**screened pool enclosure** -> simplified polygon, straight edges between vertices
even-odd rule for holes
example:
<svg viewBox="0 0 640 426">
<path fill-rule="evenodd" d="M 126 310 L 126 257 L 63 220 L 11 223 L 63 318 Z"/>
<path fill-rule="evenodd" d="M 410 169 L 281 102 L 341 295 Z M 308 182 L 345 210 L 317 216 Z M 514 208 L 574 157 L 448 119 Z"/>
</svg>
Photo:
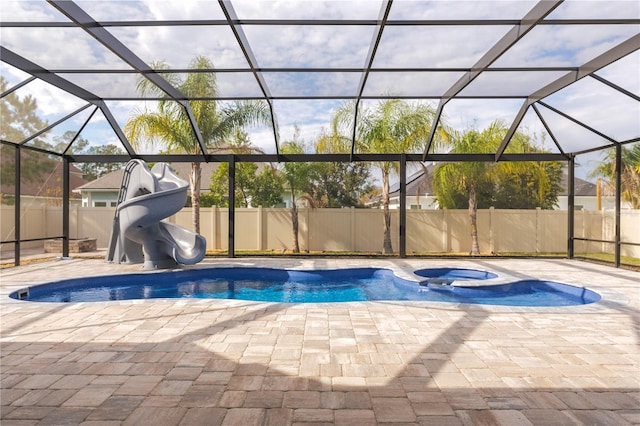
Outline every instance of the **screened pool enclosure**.
<svg viewBox="0 0 640 426">
<path fill-rule="evenodd" d="M 407 200 L 407 179 L 414 171 L 449 163 L 507 164 L 560 162 L 566 174 L 566 206 L 552 227 L 539 213 L 529 227 L 521 216 L 512 218 L 487 210 L 478 225 L 490 230 L 483 252 L 563 252 L 570 258 L 579 253 L 606 252 L 618 267 L 623 256 L 640 257 L 640 230 L 637 223 L 640 159 L 627 159 L 640 148 L 640 3 L 634 0 L 554 1 L 505 0 L 497 1 L 412 0 L 324 1 L 221 0 L 217 1 L 8 1 L 2 2 L 0 19 L 2 186 L 2 250 L 13 251 L 16 265 L 20 264 L 21 248 L 50 239 L 62 240 L 62 255 L 68 257 L 70 239 L 108 227 L 98 205 L 81 231 L 69 229 L 78 214 L 74 190 L 87 182 L 73 181 L 87 171 L 82 166 L 118 164 L 114 171 L 133 158 L 151 162 L 228 165 L 228 202 L 225 208 L 209 208 L 201 222 L 212 250 L 225 250 L 229 258 L 245 247 L 278 250 L 265 241 L 291 238 L 282 231 L 266 231 L 267 214 L 289 227 L 288 213 L 237 208 L 235 201 L 238 168 L 245 163 L 281 165 L 295 163 L 392 164 L 399 195 L 390 230 L 395 254 L 401 257 L 427 252 L 468 252 L 465 239 L 458 248 L 451 234 L 468 234 L 467 216 L 444 220 L 418 215 Z M 430 117 L 418 133 L 378 135 L 386 144 L 365 143 L 360 130 L 370 124 L 371 112 L 388 101 L 425 107 Z M 349 245 L 335 243 L 342 236 L 314 245 L 312 234 L 328 234 L 309 225 L 310 209 L 302 217 L 304 247 L 313 254 L 332 251 L 369 252 L 371 248 L 360 244 L 373 229 L 358 229 L 360 209 L 342 209 L 347 224 L 336 233 L 349 235 Z M 251 105 L 263 114 L 242 129 L 251 148 L 231 150 L 215 132 L 223 121 L 201 121 L 207 109 L 227 119 L 238 105 Z M 170 111 L 181 120 L 180 133 L 180 150 L 157 135 L 140 144 L 131 121 L 146 111 Z M 590 214 L 576 200 L 576 179 L 604 177 L 609 166 L 607 193 L 611 208 L 598 213 L 598 233 L 584 231 Z M 497 122 L 505 129 L 496 145 L 471 144 L 461 151 L 446 141 L 451 135 L 488 128 Z M 41 232 L 28 214 L 38 197 L 53 199 L 57 210 L 45 213 Z M 517 250 L 493 248 L 501 244 L 494 232 L 509 221 Z M 302 150 L 290 151 L 287 141 L 322 139 L 341 142 L 320 149 L 318 144 L 301 144 Z M 375 237 L 382 249 L 382 212 L 375 212 L 380 231 Z M 522 146 L 516 142 L 520 134 L 527 134 L 535 144 Z M 543 246 L 551 237 L 560 238 L 562 249 Z M 245 245 L 243 232 L 265 236 Z M 435 240 L 443 244 L 427 248 L 420 240 Z M 329 230 L 338 219 L 322 219 Z"/>
</svg>

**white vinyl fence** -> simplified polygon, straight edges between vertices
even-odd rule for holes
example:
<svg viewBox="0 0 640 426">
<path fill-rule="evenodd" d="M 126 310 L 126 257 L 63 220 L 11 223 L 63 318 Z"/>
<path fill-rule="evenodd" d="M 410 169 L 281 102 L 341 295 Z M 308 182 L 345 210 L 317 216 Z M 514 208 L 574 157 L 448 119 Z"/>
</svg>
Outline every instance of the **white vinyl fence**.
<svg viewBox="0 0 640 426">
<path fill-rule="evenodd" d="M 562 253 L 567 251 L 567 212 L 554 210 L 503 210 L 489 209 L 478 211 L 478 231 L 480 248 L 483 253 Z M 301 250 L 313 252 L 380 252 L 383 240 L 383 212 L 379 209 L 299 209 L 299 242 Z M 467 253 L 471 246 L 468 211 L 464 210 L 407 210 L 406 253 Z M 235 250 L 270 250 L 278 252 L 292 249 L 292 229 L 289 209 L 262 208 L 246 209 L 236 209 Z M 93 208 L 74 205 L 70 207 L 70 237 L 74 239 L 88 237 L 97 238 L 98 247 L 107 247 L 114 214 L 114 208 Z M 62 236 L 62 207 L 41 205 L 22 210 L 21 239 Z M 613 240 L 615 233 L 615 212 L 611 210 L 593 211 L 582 210 L 575 213 L 575 237 L 602 240 Z M 207 250 L 226 250 L 228 239 L 228 208 L 201 208 L 201 234 L 207 239 Z M 640 210 L 622 210 L 621 215 L 621 237 L 623 242 L 640 243 Z M 14 210 L 12 206 L 0 206 L 2 241 L 14 239 Z M 613 253 L 613 244 L 577 241 L 575 253 Z M 191 208 L 185 208 L 167 220 L 191 230 Z M 394 250 L 399 250 L 399 212 L 392 211 L 392 242 Z M 640 258 L 640 247 L 623 245 L 621 255 Z M 43 241 L 22 244 L 26 248 L 43 246 Z M 13 250 L 13 244 L 2 244 L 2 250 Z"/>
</svg>

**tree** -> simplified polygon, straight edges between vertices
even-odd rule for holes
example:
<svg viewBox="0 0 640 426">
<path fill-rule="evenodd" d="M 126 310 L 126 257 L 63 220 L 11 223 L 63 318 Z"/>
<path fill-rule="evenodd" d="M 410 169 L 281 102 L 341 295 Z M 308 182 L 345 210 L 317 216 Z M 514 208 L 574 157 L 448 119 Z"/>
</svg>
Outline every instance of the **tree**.
<svg viewBox="0 0 640 426">
<path fill-rule="evenodd" d="M 242 162 L 235 164 L 235 207 L 244 207 L 255 206 L 272 207 L 282 203 L 283 184 L 282 179 L 277 173 L 274 167 L 269 164 L 265 165 L 260 173 L 258 173 L 259 166 L 253 163 Z M 203 195 L 202 200 L 203 205 L 212 206 L 228 207 L 229 181 L 228 177 L 229 169 L 229 163 L 222 163 L 211 177 L 210 193 Z M 227 147 L 217 147 L 218 150 L 240 154 L 263 153 L 260 149 L 252 145 L 246 132 L 238 128 L 233 134 L 233 138 Z"/>
<path fill-rule="evenodd" d="M 37 114 L 37 100 L 30 95 L 20 98 L 15 91 L 0 99 L 0 139 L 17 143 L 23 141 L 29 136 L 46 127 L 48 123 L 40 118 Z M 54 166 L 53 160 L 46 155 L 28 150 L 21 150 L 21 166 L 20 170 L 21 180 L 35 182 L 41 180 L 43 175 L 48 173 Z M 9 145 L 1 144 L 0 149 L 1 166 L 0 171 L 0 181 L 5 185 L 15 185 L 15 149 Z M 4 76 L 0 76 L 0 93 L 4 93 L 8 88 L 8 83 Z M 44 148 L 50 148 L 37 138 L 29 144 Z"/>
<path fill-rule="evenodd" d="M 335 162 L 315 163 L 313 165 L 315 179 L 309 193 L 318 207 L 338 208 L 364 205 L 363 200 L 367 194 L 373 190 L 374 186 L 370 181 L 370 172 L 368 164 L 363 162 L 352 162 L 348 163 Z M 338 153 L 349 152 L 351 141 L 345 138 L 336 138 L 329 135 L 323 135 L 316 141 L 316 153 Z"/>
<path fill-rule="evenodd" d="M 193 130 L 186 108 L 181 104 L 165 98 L 166 93 L 142 76 L 137 85 L 137 89 L 143 96 L 148 94 L 164 98 L 158 104 L 157 111 L 146 110 L 137 112 L 125 125 L 124 130 L 133 145 L 138 147 L 151 143 L 161 143 L 168 153 L 201 154 L 201 149 Z M 209 149 L 225 145 L 234 131 L 247 125 L 270 123 L 271 118 L 268 107 L 264 102 L 238 101 L 228 104 L 222 104 L 216 101 L 198 100 L 190 100 L 189 104 L 206 148 Z M 216 75 L 212 72 L 191 72 L 184 78 L 179 73 L 166 73 L 161 75 L 172 85 L 189 98 L 214 98 L 218 93 Z M 189 182 L 193 211 L 193 227 L 197 233 L 200 228 L 199 217 L 201 170 L 199 162 L 192 162 Z M 192 69 L 213 69 L 213 63 L 208 59 L 198 55 L 188 67 Z M 152 68 L 159 70 L 168 69 L 167 63 L 153 63 Z"/>
<path fill-rule="evenodd" d="M 474 255 L 480 254 L 477 223 L 477 209 L 495 206 L 496 202 L 506 203 L 512 208 L 523 208 L 527 206 L 550 208 L 557 203 L 557 196 L 560 190 L 561 166 L 557 163 L 525 162 L 465 162 L 440 164 L 434 171 L 434 191 L 440 208 L 462 208 L 465 199 L 469 211 L 472 245 L 470 253 Z M 496 121 L 482 131 L 473 129 L 465 132 L 453 134 L 451 153 L 495 152 L 501 143 L 508 130 L 503 122 Z M 536 151 L 531 142 L 531 138 L 521 133 L 516 133 L 505 152 L 532 152 Z"/>
<path fill-rule="evenodd" d="M 640 144 L 636 143 L 629 147 L 621 146 L 621 197 L 626 201 L 630 203 L 633 209 L 640 209 Z M 609 193 L 615 193 L 616 171 L 616 163 L 615 159 L 616 155 L 615 149 L 611 149 L 606 152 L 604 160 L 590 173 L 589 177 L 603 177 L 604 181 L 605 187 Z"/>
<path fill-rule="evenodd" d="M 370 173 L 368 165 L 362 162 L 342 163 L 336 162 L 329 162 L 325 163 L 317 163 L 311 164 L 314 178 L 309 193 L 317 207 L 335 208 L 348 207 L 363 207 L 362 200 L 365 194 L 369 193 L 373 188 L 373 184 L 369 182 L 370 177 Z"/>
<path fill-rule="evenodd" d="M 266 165 L 259 174 L 257 164 L 244 162 L 236 164 L 235 183 L 235 207 L 247 207 L 252 206 L 273 207 L 283 202 L 282 195 L 283 191 L 283 179 L 272 166 Z M 211 176 L 210 193 L 202 196 L 202 206 L 209 206 L 228 207 L 228 197 L 229 191 L 228 178 L 229 164 L 223 162 Z"/>
<path fill-rule="evenodd" d="M 235 169 L 235 207 L 249 207 L 251 197 L 251 193 L 258 167 L 253 163 L 247 163 L 245 162 L 236 164 Z M 221 207 L 228 207 L 229 182 L 228 178 L 229 168 L 229 163 L 221 163 L 217 170 L 212 174 L 211 178 L 210 193 L 208 197 L 214 205 Z"/>
<path fill-rule="evenodd" d="M 291 206 L 290 210 L 292 223 L 293 243 L 293 253 L 300 253 L 299 240 L 299 231 L 298 210 L 297 203 L 300 198 L 309 198 L 305 189 L 308 188 L 309 178 L 312 172 L 312 167 L 309 163 L 295 162 L 285 162 L 282 166 L 285 189 L 289 191 L 291 198 Z M 284 154 L 300 154 L 304 153 L 304 143 L 299 137 L 299 130 L 296 128 L 293 139 L 282 144 L 281 151 Z"/>
<path fill-rule="evenodd" d="M 373 108 L 361 108 L 356 124 L 356 140 L 358 151 L 372 153 L 385 153 L 400 154 L 419 150 L 423 148 L 430 132 L 435 110 L 431 105 L 416 103 L 411 103 L 401 100 L 388 99 L 379 101 Z M 389 209 L 389 178 L 392 173 L 397 173 L 399 169 L 398 162 L 375 162 L 374 165 L 381 171 L 382 185 L 382 204 L 384 212 L 383 253 L 392 253 L 391 232 L 391 217 Z M 336 112 L 333 118 L 333 127 L 336 137 L 348 138 L 354 126 L 354 120 L 355 102 L 349 102 L 342 105 Z M 436 144 L 446 141 L 446 132 L 437 132 L 434 140 Z"/>
<path fill-rule="evenodd" d="M 79 169 L 83 171 L 84 177 L 88 180 L 94 180 L 107 174 L 122 168 L 121 163 L 105 162 L 98 162 L 94 163 L 82 163 L 78 165 Z M 116 145 L 108 144 L 109 145 L 91 146 L 83 152 L 90 155 L 112 155 L 127 154 L 123 149 Z"/>
<path fill-rule="evenodd" d="M 266 165 L 260 173 L 255 177 L 254 184 L 251 193 L 251 204 L 256 207 L 258 206 L 267 207 L 274 207 L 280 205 L 284 202 L 282 195 L 284 191 L 284 178 L 273 165 Z"/>
</svg>

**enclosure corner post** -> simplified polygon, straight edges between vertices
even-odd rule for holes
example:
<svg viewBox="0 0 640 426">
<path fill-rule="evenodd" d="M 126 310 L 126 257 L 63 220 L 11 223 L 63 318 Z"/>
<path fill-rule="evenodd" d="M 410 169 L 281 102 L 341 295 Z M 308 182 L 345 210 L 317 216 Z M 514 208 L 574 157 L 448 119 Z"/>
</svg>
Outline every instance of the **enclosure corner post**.
<svg viewBox="0 0 640 426">
<path fill-rule="evenodd" d="M 229 181 L 228 188 L 228 228 L 228 258 L 235 258 L 235 155 L 229 155 L 229 162 L 228 181 Z"/>
<path fill-rule="evenodd" d="M 568 245 L 567 252 L 569 260 L 574 258 L 574 228 L 575 220 L 574 216 L 575 200 L 575 184 L 574 180 L 575 166 L 575 156 L 571 155 L 568 162 L 568 236 Z"/>
<path fill-rule="evenodd" d="M 21 226 L 21 199 L 20 195 L 21 191 L 20 183 L 21 169 L 21 156 L 20 145 L 16 145 L 15 148 L 14 187 L 14 240 L 15 238 L 14 247 L 14 266 L 20 266 L 20 248 L 21 250 L 20 242 L 21 236 L 20 232 Z"/>
<path fill-rule="evenodd" d="M 620 267 L 621 261 L 621 195 L 622 173 L 622 147 L 620 144 L 616 144 L 615 173 L 615 186 L 616 184 L 615 193 L 615 267 Z"/>
<path fill-rule="evenodd" d="M 69 186 L 70 184 L 70 163 L 67 157 L 63 157 L 63 184 L 62 217 L 63 244 L 62 245 L 62 257 L 69 257 L 69 238 L 70 210 L 69 212 L 70 196 Z"/>
<path fill-rule="evenodd" d="M 399 206 L 400 210 L 399 215 L 399 253 L 401 258 L 406 258 L 406 154 L 402 153 L 400 160 L 400 199 Z"/>
</svg>

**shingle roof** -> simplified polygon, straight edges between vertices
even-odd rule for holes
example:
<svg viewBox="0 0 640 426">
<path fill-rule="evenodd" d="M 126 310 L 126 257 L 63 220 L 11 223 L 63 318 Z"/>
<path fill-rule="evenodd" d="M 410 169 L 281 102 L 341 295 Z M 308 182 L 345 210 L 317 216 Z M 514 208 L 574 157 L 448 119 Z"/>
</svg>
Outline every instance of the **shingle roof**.
<svg viewBox="0 0 640 426">
<path fill-rule="evenodd" d="M 432 178 L 435 165 L 427 166 L 428 175 L 426 178 L 422 169 L 412 175 L 407 177 L 406 190 L 407 195 L 416 195 L 418 191 L 421 196 L 433 193 L 432 185 L 433 181 Z M 575 196 L 596 196 L 596 185 L 578 177 L 574 177 L 574 192 Z M 568 196 L 568 176 L 566 168 L 563 172 L 561 183 L 562 191 L 558 194 L 561 196 Z M 399 196 L 399 182 L 390 186 L 390 197 Z"/>
<path fill-rule="evenodd" d="M 407 177 L 406 182 L 406 193 L 409 195 L 416 195 L 419 191 L 419 195 L 423 195 L 433 193 L 432 184 L 433 183 L 432 176 L 436 166 L 432 164 L 426 166 L 429 179 L 425 179 L 424 172 L 422 169 Z M 399 182 L 398 182 L 390 185 L 390 195 L 391 197 L 399 195 Z"/>
<path fill-rule="evenodd" d="M 21 195 L 31 196 L 52 197 L 62 197 L 62 182 L 63 178 L 62 173 L 62 162 L 55 162 L 53 169 L 49 172 L 43 172 L 39 179 L 34 181 L 22 180 L 20 186 L 20 191 Z M 69 169 L 69 173 L 70 187 L 72 188 L 81 186 L 87 182 L 82 176 L 82 171 L 72 164 Z M 0 192 L 6 194 L 13 194 L 15 189 L 13 184 L 1 183 Z M 73 198 L 77 197 L 73 194 L 69 195 Z"/>
<path fill-rule="evenodd" d="M 107 174 L 95 180 L 75 188 L 74 191 L 119 191 L 125 169 L 118 170 Z M 218 167 L 220 163 L 201 163 L 202 175 L 200 189 L 208 192 L 210 184 L 210 176 Z M 172 163 L 171 166 L 174 169 L 178 176 L 188 181 L 191 168 L 191 163 Z"/>
<path fill-rule="evenodd" d="M 574 196 L 596 196 L 596 185 L 592 183 L 577 177 L 574 177 Z M 568 196 L 568 175 L 566 169 L 563 172 L 561 183 L 562 191 L 558 194 L 561 196 Z"/>
</svg>

